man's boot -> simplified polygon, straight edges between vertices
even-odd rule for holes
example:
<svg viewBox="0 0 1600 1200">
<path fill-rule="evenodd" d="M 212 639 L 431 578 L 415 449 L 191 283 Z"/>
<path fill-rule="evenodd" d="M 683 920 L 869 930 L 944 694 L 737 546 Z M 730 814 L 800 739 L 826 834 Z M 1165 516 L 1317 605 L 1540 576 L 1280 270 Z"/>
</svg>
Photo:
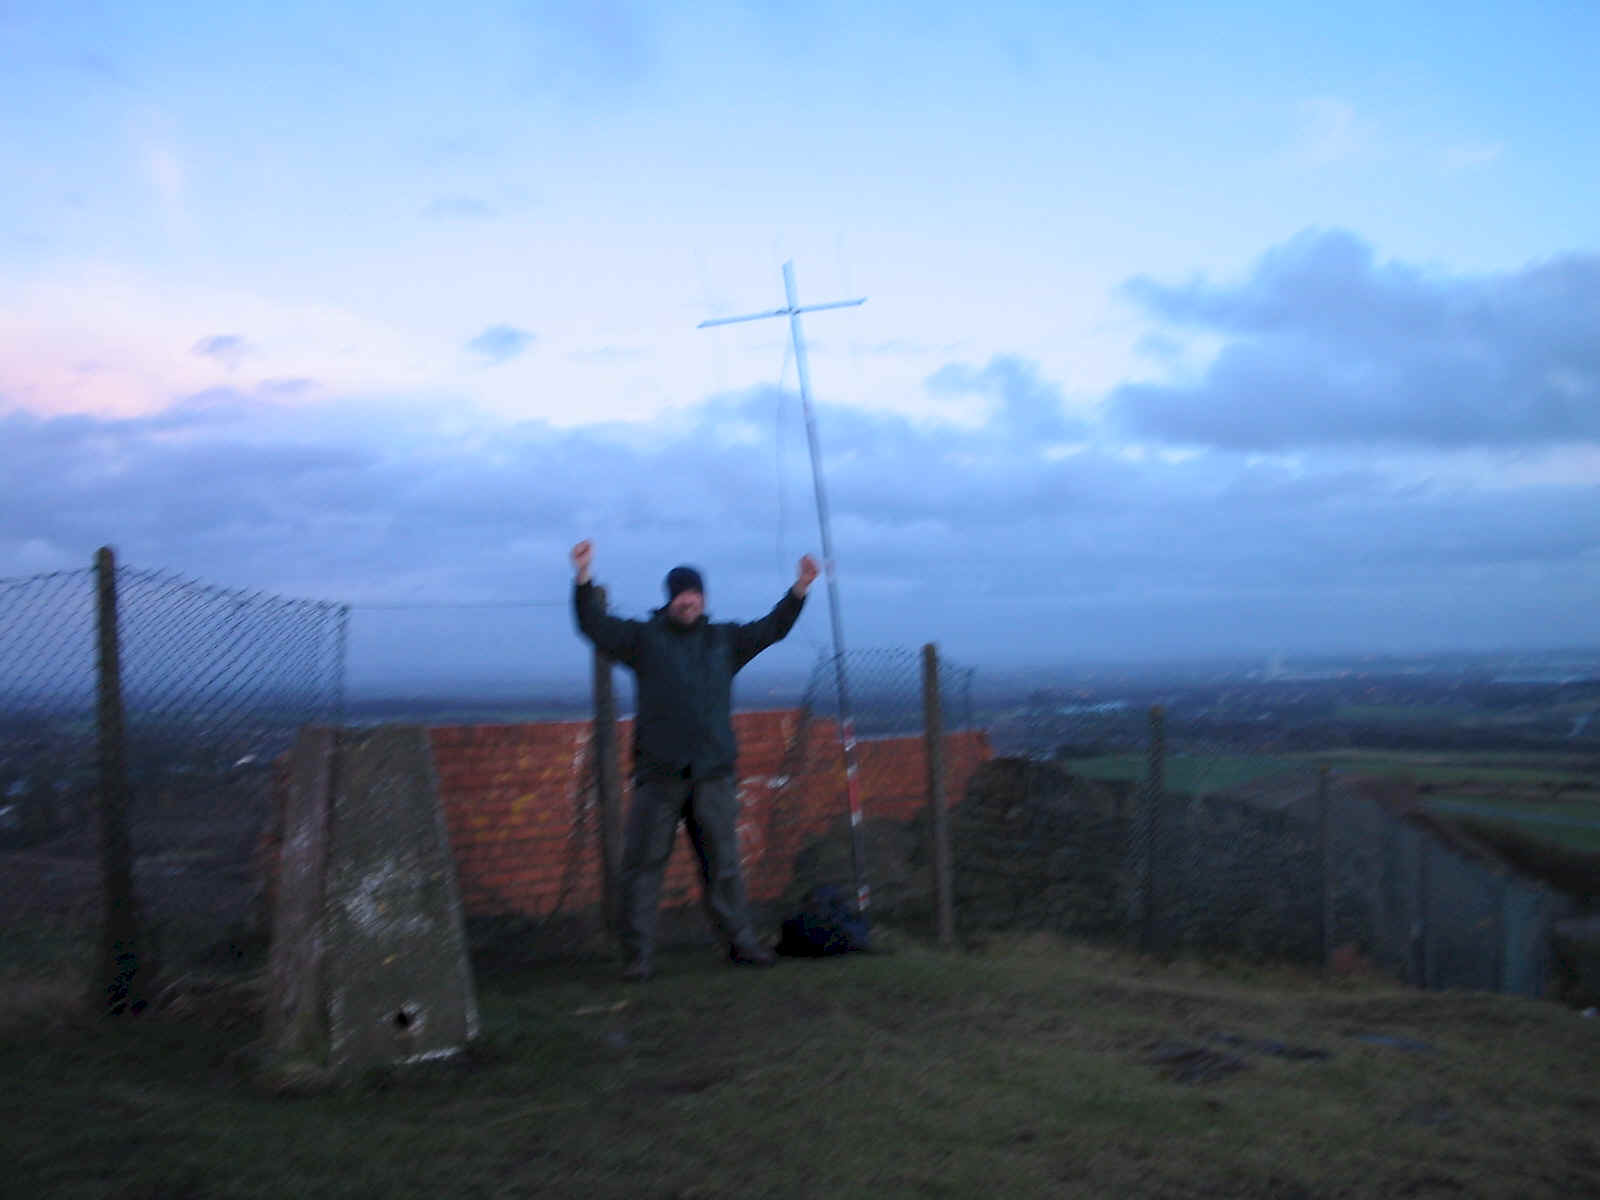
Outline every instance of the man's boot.
<svg viewBox="0 0 1600 1200">
<path fill-rule="evenodd" d="M 777 960 L 775 953 L 760 943 L 752 935 L 735 940 L 729 947 L 729 959 L 732 964 L 740 966 L 767 967 L 773 966 Z"/>
</svg>

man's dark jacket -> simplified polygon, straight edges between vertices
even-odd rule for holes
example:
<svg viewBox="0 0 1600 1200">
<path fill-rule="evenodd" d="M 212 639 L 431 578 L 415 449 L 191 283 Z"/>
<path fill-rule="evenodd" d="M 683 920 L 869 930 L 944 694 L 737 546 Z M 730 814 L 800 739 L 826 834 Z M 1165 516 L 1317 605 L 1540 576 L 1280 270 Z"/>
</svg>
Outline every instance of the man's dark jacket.
<svg viewBox="0 0 1600 1200">
<path fill-rule="evenodd" d="M 748 623 L 711 623 L 703 616 L 687 628 L 670 621 L 665 608 L 654 611 L 648 620 L 629 620 L 608 615 L 596 587 L 586 582 L 575 586 L 574 601 L 578 628 L 599 649 L 632 670 L 636 678 L 635 775 L 640 778 L 671 776 L 706 779 L 731 775 L 738 751 L 731 723 L 732 677 L 760 652 L 785 637 L 802 611 L 803 601 L 789 590 L 766 616 Z"/>
</svg>

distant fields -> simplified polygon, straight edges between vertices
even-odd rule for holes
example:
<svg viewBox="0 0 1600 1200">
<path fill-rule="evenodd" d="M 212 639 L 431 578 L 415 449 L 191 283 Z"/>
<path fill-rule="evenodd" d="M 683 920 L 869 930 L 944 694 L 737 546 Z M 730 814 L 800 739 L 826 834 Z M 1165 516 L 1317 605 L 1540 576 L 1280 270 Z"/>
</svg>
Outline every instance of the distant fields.
<svg viewBox="0 0 1600 1200">
<path fill-rule="evenodd" d="M 1470 815 L 1486 821 L 1509 823 L 1528 836 L 1579 849 L 1600 851 L 1600 773 L 1593 768 L 1594 757 L 1556 753 L 1542 755 L 1525 751 L 1437 752 L 1350 749 L 1290 754 L 1170 754 L 1165 765 L 1165 787 L 1172 792 L 1226 792 L 1299 772 L 1309 776 L 1322 767 L 1347 776 L 1408 778 L 1418 784 L 1422 803 L 1441 814 Z M 1085 778 L 1113 782 L 1141 781 L 1147 768 L 1144 754 L 1117 754 L 1070 760 L 1064 766 Z"/>
</svg>

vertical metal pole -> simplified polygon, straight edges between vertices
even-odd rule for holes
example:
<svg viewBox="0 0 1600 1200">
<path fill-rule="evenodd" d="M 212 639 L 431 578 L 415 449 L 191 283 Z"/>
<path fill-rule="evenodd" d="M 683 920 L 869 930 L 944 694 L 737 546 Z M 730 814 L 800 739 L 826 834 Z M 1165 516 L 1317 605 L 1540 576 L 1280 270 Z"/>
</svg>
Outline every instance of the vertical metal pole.
<svg viewBox="0 0 1600 1200">
<path fill-rule="evenodd" d="M 1324 766 L 1318 769 L 1316 788 L 1316 800 L 1321 881 L 1320 950 L 1322 967 L 1326 968 L 1332 963 L 1332 941 L 1334 934 L 1333 911 L 1333 879 L 1330 840 L 1330 813 L 1329 768 Z"/>
<path fill-rule="evenodd" d="M 1513 992 L 1509 979 L 1510 956 L 1507 952 L 1507 938 L 1510 925 L 1508 918 L 1509 883 L 1507 875 L 1501 871 L 1496 871 L 1493 876 L 1495 883 L 1495 910 L 1492 921 L 1494 940 L 1494 951 L 1492 969 L 1492 990 L 1499 993 Z"/>
<path fill-rule="evenodd" d="M 950 946 L 954 941 L 953 900 L 949 813 L 946 805 L 943 745 L 943 721 L 937 645 L 929 642 L 923 646 L 923 688 L 927 789 L 933 847 L 933 871 L 938 939 L 941 945 Z"/>
<path fill-rule="evenodd" d="M 1142 877 L 1142 902 L 1140 944 L 1143 951 L 1148 954 L 1155 949 L 1157 938 L 1157 860 L 1160 824 L 1159 816 L 1164 790 L 1164 709 L 1158 705 L 1149 709 L 1149 734 L 1142 818 L 1145 847 Z"/>
<path fill-rule="evenodd" d="M 1431 925 L 1431 892 L 1430 863 L 1432 835 L 1427 829 L 1418 829 L 1419 843 L 1416 882 L 1416 906 L 1417 920 L 1414 938 L 1418 963 L 1418 978 L 1421 989 L 1431 990 L 1436 987 L 1436 968 Z"/>
<path fill-rule="evenodd" d="M 343 726 L 345 717 L 348 646 L 348 623 L 351 609 L 349 605 L 341 605 L 338 609 L 336 621 L 335 670 L 335 686 L 332 717 L 334 726 Z"/>
<path fill-rule="evenodd" d="M 596 647 L 593 653 L 593 687 L 594 721 L 592 748 L 594 759 L 602 861 L 602 903 L 607 931 L 614 936 L 621 930 L 620 871 L 622 849 L 619 778 L 617 756 L 612 660 Z M 605 589 L 597 584 L 595 590 L 600 608 L 605 608 Z"/>
<path fill-rule="evenodd" d="M 90 979 L 90 1004 L 112 1015 L 143 1006 L 135 986 L 140 967 L 139 950 L 140 933 L 132 881 L 132 855 L 127 820 L 128 796 L 124 718 L 120 682 L 120 657 L 115 562 L 113 549 L 103 546 L 96 555 L 98 657 L 97 701 L 99 846 L 102 881 L 102 922 L 98 961 Z"/>
<path fill-rule="evenodd" d="M 1375 890 L 1372 900 L 1374 919 L 1373 939 L 1376 952 L 1385 969 L 1393 973 L 1398 960 L 1396 931 L 1398 906 L 1395 902 L 1397 870 L 1395 860 L 1398 854 L 1393 818 L 1380 808 L 1376 810 L 1379 824 L 1379 868 L 1373 881 Z"/>
<path fill-rule="evenodd" d="M 783 275 L 812 470 L 828 594 L 840 728 L 850 815 L 852 862 L 859 910 L 864 914 L 870 907 L 870 891 L 866 879 L 853 713 L 848 686 L 841 613 L 831 532 L 831 519 L 821 462 L 820 447 L 810 395 L 808 362 L 800 319 L 792 262 L 784 262 Z"/>
<path fill-rule="evenodd" d="M 821 466 L 821 456 L 810 395 L 808 362 L 799 318 L 800 313 L 859 306 L 864 298 L 803 306 L 798 305 L 791 261 L 782 266 L 788 303 L 786 308 L 753 314 L 702 321 L 698 328 L 704 328 L 783 316 L 789 317 L 810 453 L 830 607 L 840 734 L 850 814 L 852 859 L 859 910 L 864 914 L 870 906 L 861 829 L 862 813 L 858 783 L 853 714 L 849 694 L 829 511 Z"/>
</svg>

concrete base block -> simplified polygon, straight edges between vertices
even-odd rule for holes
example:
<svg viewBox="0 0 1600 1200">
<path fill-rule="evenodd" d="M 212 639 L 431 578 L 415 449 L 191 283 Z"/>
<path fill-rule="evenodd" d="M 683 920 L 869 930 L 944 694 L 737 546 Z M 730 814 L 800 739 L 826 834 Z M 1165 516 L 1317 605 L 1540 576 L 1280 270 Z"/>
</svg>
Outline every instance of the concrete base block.
<svg viewBox="0 0 1600 1200">
<path fill-rule="evenodd" d="M 451 1056 L 478 1033 L 478 1016 L 454 867 L 426 735 L 420 726 L 393 726 L 367 730 L 303 729 L 292 751 L 270 954 L 265 1048 L 270 1058 L 349 1077 L 366 1069 Z"/>
</svg>

